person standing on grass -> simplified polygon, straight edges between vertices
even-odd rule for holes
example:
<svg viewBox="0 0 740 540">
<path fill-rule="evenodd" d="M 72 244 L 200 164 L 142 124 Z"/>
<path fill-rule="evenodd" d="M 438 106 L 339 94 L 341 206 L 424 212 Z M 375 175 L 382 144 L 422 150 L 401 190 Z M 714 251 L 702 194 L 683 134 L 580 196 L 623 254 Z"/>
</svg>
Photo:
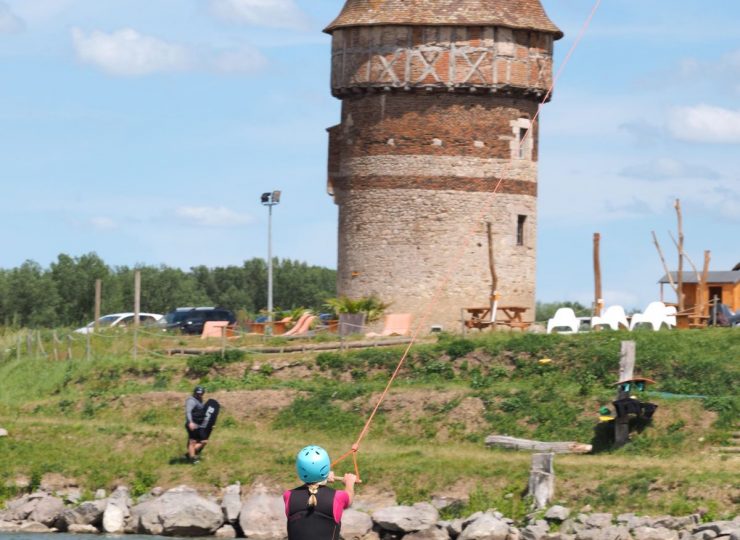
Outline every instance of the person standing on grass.
<svg viewBox="0 0 740 540">
<path fill-rule="evenodd" d="M 298 453 L 296 460 L 296 469 L 299 477 L 304 484 L 283 494 L 287 519 L 288 540 L 339 540 L 342 514 L 351 505 L 354 494 L 354 485 L 358 478 L 353 474 L 346 474 L 344 478 L 345 490 L 335 490 L 326 486 L 328 482 L 334 482 L 334 472 L 330 471 L 331 463 L 328 454 L 323 448 L 316 446 L 307 446 Z"/>
<path fill-rule="evenodd" d="M 186 422 L 185 426 L 188 434 L 188 441 L 186 457 L 193 463 L 198 463 L 198 456 L 208 442 L 208 438 L 204 432 L 202 424 L 204 418 L 205 412 L 203 401 L 205 390 L 202 386 L 196 386 L 192 395 L 188 397 L 185 403 Z"/>
</svg>

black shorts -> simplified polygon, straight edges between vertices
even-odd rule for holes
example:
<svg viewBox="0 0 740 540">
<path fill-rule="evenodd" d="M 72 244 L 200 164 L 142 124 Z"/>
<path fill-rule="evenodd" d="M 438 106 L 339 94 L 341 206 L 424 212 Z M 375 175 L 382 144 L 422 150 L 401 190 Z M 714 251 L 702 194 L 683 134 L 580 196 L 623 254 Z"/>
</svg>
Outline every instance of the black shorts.
<svg viewBox="0 0 740 540">
<path fill-rule="evenodd" d="M 189 440 L 202 441 L 207 441 L 210 435 L 209 431 L 205 429 L 199 427 L 192 431 L 186 423 L 185 427 L 188 434 Z"/>
</svg>

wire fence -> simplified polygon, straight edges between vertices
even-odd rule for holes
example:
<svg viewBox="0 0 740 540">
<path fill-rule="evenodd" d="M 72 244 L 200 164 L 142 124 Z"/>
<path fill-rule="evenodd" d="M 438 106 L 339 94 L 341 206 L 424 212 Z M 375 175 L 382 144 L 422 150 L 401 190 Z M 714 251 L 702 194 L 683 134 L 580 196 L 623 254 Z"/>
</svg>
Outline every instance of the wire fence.
<svg viewBox="0 0 740 540">
<path fill-rule="evenodd" d="M 154 326 L 147 326 L 107 329 L 82 333 L 67 329 L 23 329 L 15 331 L 6 331 L 0 334 L 0 359 L 43 358 L 56 361 L 79 359 L 89 360 L 113 356 L 129 356 L 133 358 L 164 358 L 178 355 L 220 354 L 225 357 L 229 351 L 236 350 L 246 353 L 260 353 L 267 354 L 306 351 L 339 350 L 353 348 L 393 345 L 408 342 L 408 337 L 388 337 L 381 339 L 367 339 L 364 334 L 366 326 L 344 323 L 343 331 L 339 333 L 339 326 L 335 324 L 320 325 L 301 335 L 275 335 L 255 333 L 237 326 L 221 326 L 219 335 L 206 337 L 202 334 L 193 335 L 161 330 Z"/>
</svg>

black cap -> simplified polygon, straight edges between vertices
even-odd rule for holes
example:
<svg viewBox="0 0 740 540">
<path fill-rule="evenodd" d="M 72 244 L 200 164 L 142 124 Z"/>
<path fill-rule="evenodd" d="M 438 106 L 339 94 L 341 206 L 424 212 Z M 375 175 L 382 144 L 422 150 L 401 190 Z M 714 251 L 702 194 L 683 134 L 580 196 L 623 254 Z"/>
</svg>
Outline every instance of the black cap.
<svg viewBox="0 0 740 540">
<path fill-rule="evenodd" d="M 204 387 L 199 385 L 200 386 L 196 386 L 193 391 L 194 394 L 203 394 L 205 393 L 205 389 Z"/>
</svg>

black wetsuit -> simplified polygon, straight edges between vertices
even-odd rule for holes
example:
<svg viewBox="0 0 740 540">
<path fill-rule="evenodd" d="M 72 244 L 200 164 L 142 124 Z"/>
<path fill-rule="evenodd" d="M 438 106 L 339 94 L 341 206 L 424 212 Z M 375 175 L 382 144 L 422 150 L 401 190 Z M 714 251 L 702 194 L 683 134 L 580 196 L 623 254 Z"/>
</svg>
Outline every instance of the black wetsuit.
<svg viewBox="0 0 740 540">
<path fill-rule="evenodd" d="M 321 486 L 316 494 L 317 506 L 310 508 L 308 504 L 310 494 L 306 485 L 291 490 L 288 511 L 288 540 L 340 540 L 340 524 L 335 522 L 333 510 L 334 499 L 336 491 L 330 487 Z"/>
</svg>

